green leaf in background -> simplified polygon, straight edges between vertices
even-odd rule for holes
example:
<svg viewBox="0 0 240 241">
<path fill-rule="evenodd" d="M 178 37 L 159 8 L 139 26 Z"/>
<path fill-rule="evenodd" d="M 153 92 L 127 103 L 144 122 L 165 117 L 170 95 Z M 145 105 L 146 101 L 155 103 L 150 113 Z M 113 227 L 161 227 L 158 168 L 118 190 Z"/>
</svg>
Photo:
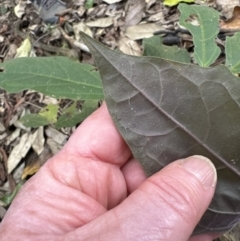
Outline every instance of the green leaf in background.
<svg viewBox="0 0 240 241">
<path fill-rule="evenodd" d="M 191 61 L 190 55 L 188 53 L 186 49 L 181 49 L 176 46 L 167 46 L 163 44 L 162 45 L 162 40 L 160 36 L 154 36 L 150 38 L 148 38 L 143 40 L 144 51 L 143 55 L 146 56 L 153 56 L 162 58 L 168 60 L 170 60 L 183 63 L 190 63 Z"/>
<path fill-rule="evenodd" d="M 175 160 L 193 155 L 202 155 L 208 157 L 214 164 L 217 170 L 218 181 L 214 197 L 208 209 L 193 233 L 224 232 L 230 230 L 240 219 L 240 134 L 240 81 L 225 66 L 217 66 L 213 68 L 202 68 L 196 65 L 173 62 L 154 57 L 138 57 L 125 55 L 110 50 L 83 33 L 82 38 L 92 52 L 101 75 L 104 89 L 105 97 L 109 112 L 117 128 L 131 149 L 134 156 L 142 165 L 148 175 L 152 175 L 168 164 Z"/>
<path fill-rule="evenodd" d="M 46 117 L 42 116 L 41 116 L 38 114 L 27 114 L 22 117 L 21 117 L 19 121 L 23 123 L 24 126 L 29 127 L 38 128 L 36 127 L 44 126 L 50 124 L 48 119 Z"/>
<path fill-rule="evenodd" d="M 169 6 L 169 7 L 174 6 L 180 3 L 181 2 L 189 3 L 193 3 L 195 1 L 193 0 L 164 0 L 164 5 Z"/>
<path fill-rule="evenodd" d="M 99 73 L 95 70 L 93 66 L 86 64 L 81 64 L 73 61 L 65 57 L 40 57 L 36 58 L 24 58 L 14 59 L 0 64 L 0 69 L 4 70 L 0 74 L 0 87 L 8 91 L 9 93 L 13 93 L 28 89 L 31 89 L 56 98 L 66 98 L 76 100 L 94 99 L 98 100 L 103 99 L 102 85 L 100 80 Z"/>
<path fill-rule="evenodd" d="M 0 7 L 0 16 L 2 16 L 7 13 L 8 9 L 8 7 L 3 4 L 1 4 Z"/>
<path fill-rule="evenodd" d="M 194 47 L 194 57 L 198 64 L 203 67 L 207 67 L 214 63 L 218 57 L 220 53 L 220 48 L 216 45 L 215 40 L 219 31 L 219 12 L 211 8 L 203 6 L 194 5 L 180 4 L 178 7 L 181 13 L 180 20 L 180 24 L 189 30 L 193 37 Z"/>
<path fill-rule="evenodd" d="M 85 4 L 85 7 L 88 9 L 92 8 L 94 3 L 94 0 L 87 0 Z"/>
<path fill-rule="evenodd" d="M 14 198 L 17 194 L 18 192 L 24 184 L 26 182 L 23 180 L 21 180 L 17 185 L 12 193 L 4 195 L 0 200 L 4 203 L 5 203 L 5 207 L 6 206 L 10 205 Z"/>
<path fill-rule="evenodd" d="M 81 113 L 82 115 L 80 121 L 83 121 L 85 119 L 91 114 L 98 108 L 98 101 L 94 100 L 86 100 L 84 103 L 83 108 Z"/>
<path fill-rule="evenodd" d="M 226 37 L 225 51 L 226 57 L 226 65 L 234 74 L 239 73 L 240 73 L 240 32 L 238 32 L 233 35 L 235 36 L 230 37 Z"/>
<path fill-rule="evenodd" d="M 45 118 L 49 121 L 50 124 L 55 123 L 57 120 L 57 118 L 59 106 L 60 105 L 50 104 L 48 105 L 42 109 L 39 113 L 39 115 Z"/>
<path fill-rule="evenodd" d="M 76 102 L 75 102 L 69 107 L 65 110 L 64 111 L 63 115 L 61 115 L 55 125 L 56 128 L 69 127 L 75 126 L 77 124 L 81 122 L 86 118 L 94 111 L 97 109 L 98 105 L 98 101 L 94 100 L 86 100 L 83 105 L 82 107 L 82 111 L 80 113 L 79 111 L 76 107 Z"/>
</svg>

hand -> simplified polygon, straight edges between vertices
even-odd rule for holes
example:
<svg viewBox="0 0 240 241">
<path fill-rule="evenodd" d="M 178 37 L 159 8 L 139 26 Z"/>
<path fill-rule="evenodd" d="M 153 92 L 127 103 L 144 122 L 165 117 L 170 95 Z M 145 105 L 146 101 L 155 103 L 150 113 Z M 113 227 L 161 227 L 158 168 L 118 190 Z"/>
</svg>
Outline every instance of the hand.
<svg viewBox="0 0 240 241">
<path fill-rule="evenodd" d="M 147 179 L 139 163 L 133 158 L 130 150 L 117 131 L 104 104 L 94 113 L 77 129 L 63 149 L 46 163 L 23 187 L 13 202 L 0 226 L 1 240 L 68 240 L 129 241 L 155 241 L 159 240 L 170 241 L 184 241 L 188 240 L 195 241 L 209 241 L 216 237 L 212 234 L 196 236 L 189 238 L 194 228 L 207 208 L 212 198 L 216 181 L 216 172 L 210 161 L 203 157 L 195 156 L 173 162 L 151 177 Z"/>
</svg>

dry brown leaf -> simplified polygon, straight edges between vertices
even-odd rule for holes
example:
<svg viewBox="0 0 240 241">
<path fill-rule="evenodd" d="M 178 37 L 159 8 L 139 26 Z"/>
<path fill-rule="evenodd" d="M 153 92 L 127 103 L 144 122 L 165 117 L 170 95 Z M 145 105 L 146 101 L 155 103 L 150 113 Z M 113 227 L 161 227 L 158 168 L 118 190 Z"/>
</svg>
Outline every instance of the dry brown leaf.
<svg viewBox="0 0 240 241">
<path fill-rule="evenodd" d="M 32 143 L 32 135 L 28 133 L 25 133 L 20 139 L 20 140 L 19 144 L 16 145 L 11 152 L 8 159 L 7 166 L 8 170 L 8 174 L 10 174 L 15 168 L 19 163 L 23 157 L 25 157 L 27 153 L 31 147 Z"/>
<path fill-rule="evenodd" d="M 126 54 L 131 55 L 140 56 L 142 55 L 140 46 L 137 43 L 137 42 L 126 37 L 122 37 L 119 39 L 118 46 L 119 50 Z"/>
<path fill-rule="evenodd" d="M 135 40 L 152 37 L 154 32 L 165 29 L 163 27 L 159 25 L 154 23 L 149 23 L 151 24 L 142 24 L 134 26 L 131 26 L 126 29 L 125 34 L 127 37 L 133 40 Z"/>
<path fill-rule="evenodd" d="M 105 31 L 106 30 L 102 28 L 98 28 L 96 32 L 95 37 L 98 38 L 102 35 L 103 35 Z"/>
<path fill-rule="evenodd" d="M 57 28 L 56 28 L 51 31 L 51 35 L 48 41 L 50 42 L 56 40 L 60 39 L 61 37 L 61 33 L 59 29 Z"/>
<path fill-rule="evenodd" d="M 239 6 L 239 0 L 216 0 L 216 4 L 222 8 L 222 14 L 227 18 L 225 19 L 230 19 L 233 15 L 233 9 L 237 6 Z"/>
<path fill-rule="evenodd" d="M 48 137 L 51 138 L 57 143 L 61 145 L 63 145 L 67 138 L 67 135 L 66 135 L 55 129 L 49 126 L 49 127 L 46 128 L 45 132 Z"/>
<path fill-rule="evenodd" d="M 0 43 L 3 43 L 5 41 L 5 37 L 2 35 L 0 35 Z"/>
<path fill-rule="evenodd" d="M 48 138 L 47 140 L 47 144 L 49 148 L 54 155 L 58 153 L 62 148 L 62 145 L 58 144 L 56 141 L 51 138 Z"/>
<path fill-rule="evenodd" d="M 146 6 L 146 10 L 147 10 L 157 1 L 155 0 L 145 0 Z"/>
<path fill-rule="evenodd" d="M 238 6 L 236 6 L 233 11 L 233 17 L 226 21 L 222 21 L 220 24 L 222 29 L 240 29 L 240 7 Z"/>
<path fill-rule="evenodd" d="M 123 1 L 121 0 L 101 0 L 104 2 L 110 4 L 112 4 Z"/>
<path fill-rule="evenodd" d="M 137 25 L 142 19 L 143 14 L 145 7 L 145 0 L 128 0 L 128 1 L 125 8 L 126 13 L 125 26 L 126 27 Z"/>
<path fill-rule="evenodd" d="M 5 59 L 4 57 L 4 61 L 10 60 L 13 59 L 16 54 L 17 49 L 17 45 L 14 43 L 13 43 L 9 45 L 9 49 L 7 53 Z"/>
<path fill-rule="evenodd" d="M 18 18 L 22 18 L 22 17 L 25 12 L 25 8 L 27 4 L 26 2 L 20 0 L 18 4 L 18 6 L 17 4 L 14 8 L 14 12 L 15 14 Z"/>
<path fill-rule="evenodd" d="M 7 138 L 6 140 L 6 144 L 7 146 L 17 138 L 20 136 L 21 129 L 19 128 L 18 128 L 12 132 Z"/>
<path fill-rule="evenodd" d="M 8 135 L 8 133 L 6 132 L 2 133 L 4 134 L 0 134 L 0 141 L 4 140 Z"/>
<path fill-rule="evenodd" d="M 100 18 L 94 21 L 86 22 L 86 25 L 90 27 L 99 27 L 103 28 L 108 27 L 112 25 L 114 21 L 114 18 L 109 17 L 107 18 Z"/>
<path fill-rule="evenodd" d="M 105 16 L 105 12 L 106 12 L 108 6 L 105 4 L 97 4 L 96 6 L 87 10 L 86 14 L 88 19 L 104 18 L 103 17 Z"/>
<path fill-rule="evenodd" d="M 40 93 L 39 94 L 41 97 L 41 101 L 39 100 L 40 103 L 43 103 L 47 105 L 53 104 L 54 105 L 58 105 L 59 104 L 59 100 L 55 98 L 49 96 L 45 96 Z"/>
<path fill-rule="evenodd" d="M 25 163 L 24 162 L 22 163 L 16 168 L 14 170 L 11 176 L 12 176 L 12 180 L 9 182 L 13 183 L 8 185 L 11 186 L 12 186 L 11 189 L 12 191 L 14 186 L 15 189 L 15 184 L 19 182 L 21 179 L 21 177 L 25 167 Z"/>
<path fill-rule="evenodd" d="M 6 129 L 2 122 L 0 122 L 0 133 L 4 132 L 5 130 L 6 132 Z"/>
<path fill-rule="evenodd" d="M 1 160 L 2 159 L 4 158 L 1 158 L 2 154 L 0 152 L 0 184 L 1 187 L 4 182 L 6 178 L 6 174 L 4 166 L 4 160 Z"/>
<path fill-rule="evenodd" d="M 50 149 L 46 144 L 43 149 L 43 152 L 39 155 L 38 156 L 35 152 L 30 156 L 28 156 L 28 160 L 25 161 L 25 163 L 29 163 L 27 165 L 21 173 L 21 179 L 25 179 L 26 177 L 34 175 L 40 168 L 42 166 L 43 166 L 46 161 L 50 159 L 53 155 L 50 150 Z"/>
<path fill-rule="evenodd" d="M 26 167 L 25 167 L 21 177 L 21 179 L 25 179 L 26 177 L 31 176 L 37 172 L 40 168 L 41 167 L 40 165 L 40 161 L 38 161 L 40 160 L 36 161 L 32 163 Z"/>
<path fill-rule="evenodd" d="M 37 131 L 34 132 L 33 136 L 33 140 L 32 147 L 35 152 L 39 155 L 41 154 L 44 148 L 45 139 L 44 136 L 43 130 L 44 130 L 42 126 L 38 128 Z"/>
<path fill-rule="evenodd" d="M 148 18 L 148 21 L 152 22 L 156 22 L 164 19 L 164 15 L 162 11 L 158 12 L 152 15 Z"/>
<path fill-rule="evenodd" d="M 83 32 L 91 37 L 93 37 L 92 31 L 91 30 L 85 23 L 81 22 L 80 23 L 74 24 L 73 25 L 73 29 L 75 36 L 75 38 L 78 42 L 81 39 L 80 34 L 80 32 Z"/>
<path fill-rule="evenodd" d="M 85 15 L 86 9 L 84 6 L 79 6 L 79 7 L 76 11 L 76 13 L 80 18 L 83 17 L 84 13 Z"/>
<path fill-rule="evenodd" d="M 12 150 L 9 156 L 7 164 L 8 170 L 8 174 L 10 174 L 24 157 L 25 157 L 31 147 L 33 148 L 35 152 L 39 155 L 43 150 L 44 149 L 43 144 L 45 140 L 44 141 L 43 132 L 43 127 L 40 127 L 36 132 L 32 133 L 26 133 L 22 135 L 19 142 Z M 19 133 L 15 134 L 16 135 Z"/>
<path fill-rule="evenodd" d="M 68 137 L 68 135 L 66 135 L 55 129 L 51 127 L 47 127 L 45 131 L 45 133 L 47 136 L 48 137 L 46 143 L 47 144 L 44 149 L 44 153 L 47 146 L 51 152 L 51 154 L 55 155 L 56 154 L 61 150 L 65 143 Z"/>
</svg>

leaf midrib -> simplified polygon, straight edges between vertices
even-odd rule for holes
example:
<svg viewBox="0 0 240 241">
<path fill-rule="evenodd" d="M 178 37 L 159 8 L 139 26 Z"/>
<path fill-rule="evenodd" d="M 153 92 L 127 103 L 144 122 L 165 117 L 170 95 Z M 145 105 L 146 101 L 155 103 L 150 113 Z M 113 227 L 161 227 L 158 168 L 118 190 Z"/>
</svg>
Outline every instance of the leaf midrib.
<svg viewBox="0 0 240 241">
<path fill-rule="evenodd" d="M 109 61 L 105 54 L 101 52 L 96 48 L 93 46 L 91 42 L 87 40 L 91 45 L 93 50 L 93 52 L 99 52 L 100 56 L 103 56 L 111 66 L 113 66 L 116 71 L 120 74 L 136 89 L 155 107 L 162 113 L 164 114 L 166 118 L 167 118 L 182 129 L 185 133 L 191 137 L 200 145 L 224 164 L 237 175 L 240 176 L 240 172 L 235 169 L 226 161 L 220 156 L 212 150 L 205 144 L 201 141 L 200 142 L 199 138 L 194 135 L 180 123 L 171 117 L 168 113 L 158 106 L 151 100 L 138 88 L 130 81 L 128 79 L 123 73 L 119 72 L 117 68 Z M 102 47 L 106 48 L 106 52 L 110 51 L 104 46 Z M 146 59 L 149 57 L 143 57 Z"/>
<path fill-rule="evenodd" d="M 24 79 L 35 77 L 39 77 L 43 78 L 42 77 L 46 79 L 47 78 L 51 78 L 56 80 L 57 81 L 66 81 L 64 82 L 80 85 L 82 85 L 95 88 L 99 89 L 103 89 L 102 88 L 101 86 L 97 86 L 97 87 L 93 85 L 80 83 L 79 84 L 73 80 L 68 79 L 64 79 L 57 77 L 52 77 L 48 75 L 44 75 L 32 73 L 27 72 L 27 73 L 22 72 L 20 73 L 3 73 L 5 72 L 1 73 L 1 75 L 18 75 L 18 76 L 23 74 L 25 76 Z M 10 80 L 6 78 L 5 79 L 1 81 L 1 80 L 0 78 L 0 83 L 3 82 L 1 83 L 7 82 Z M 29 77 L 26 77 L 26 75 L 29 75 Z M 20 86 L 22 85 L 18 85 L 16 86 Z M 97 79 L 96 77 L 95 79 Z"/>
</svg>

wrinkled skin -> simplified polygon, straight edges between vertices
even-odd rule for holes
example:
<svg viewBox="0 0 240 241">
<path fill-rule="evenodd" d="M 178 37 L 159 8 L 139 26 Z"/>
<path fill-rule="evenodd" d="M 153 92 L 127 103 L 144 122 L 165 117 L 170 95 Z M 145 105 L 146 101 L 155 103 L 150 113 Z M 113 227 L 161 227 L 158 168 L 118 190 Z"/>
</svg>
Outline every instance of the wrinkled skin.
<svg viewBox="0 0 240 241">
<path fill-rule="evenodd" d="M 94 113 L 77 129 L 63 149 L 46 163 L 37 174 L 26 183 L 13 202 L 0 226 L 0 240 L 63 240 L 120 241 L 124 240 L 139 241 L 176 240 L 181 241 L 210 241 L 217 235 L 202 235 L 189 238 L 194 228 L 209 204 L 214 192 L 214 188 L 205 188 L 196 176 L 181 167 L 181 160 L 172 163 L 151 177 L 147 179 L 141 167 L 132 156 L 131 152 L 115 128 L 104 103 L 104 105 Z M 190 161 L 197 157 L 190 157 Z"/>
</svg>

